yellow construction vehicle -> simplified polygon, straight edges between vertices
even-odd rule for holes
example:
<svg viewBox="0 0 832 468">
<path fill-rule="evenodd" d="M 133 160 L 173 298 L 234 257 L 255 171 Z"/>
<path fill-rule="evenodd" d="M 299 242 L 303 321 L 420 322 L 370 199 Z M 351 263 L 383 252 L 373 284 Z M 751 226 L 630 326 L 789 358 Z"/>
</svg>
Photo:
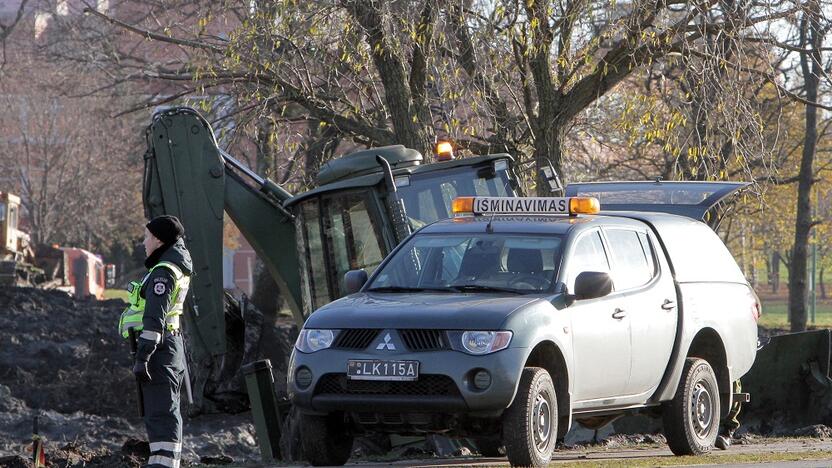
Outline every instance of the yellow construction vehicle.
<svg viewBox="0 0 832 468">
<path fill-rule="evenodd" d="M 0 285 L 9 286 L 38 284 L 45 280 L 44 271 L 34 265 L 35 253 L 28 234 L 19 229 L 20 210 L 21 200 L 18 196 L 5 192 L 0 192 Z"/>
</svg>

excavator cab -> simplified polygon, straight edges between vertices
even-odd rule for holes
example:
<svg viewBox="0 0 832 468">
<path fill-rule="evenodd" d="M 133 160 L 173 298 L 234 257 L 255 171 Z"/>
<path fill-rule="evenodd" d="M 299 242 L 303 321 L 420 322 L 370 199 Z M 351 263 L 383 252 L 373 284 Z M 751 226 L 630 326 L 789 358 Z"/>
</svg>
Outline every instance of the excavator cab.
<svg viewBox="0 0 832 468">
<path fill-rule="evenodd" d="M 34 259 L 34 252 L 30 243 L 30 236 L 19 229 L 19 223 L 21 200 L 18 196 L 5 192 L 0 192 L 0 285 L 12 286 L 17 285 L 29 285 L 42 280 L 43 271 L 30 264 Z"/>
<path fill-rule="evenodd" d="M 2 252 L 4 257 L 8 257 L 13 260 L 23 254 L 21 251 L 21 237 L 24 235 L 18 229 L 20 198 L 14 195 L 0 191 L 0 245 L 2 245 Z"/>
<path fill-rule="evenodd" d="M 519 188 L 510 170 L 512 159 L 508 154 L 489 155 L 422 165 L 422 154 L 402 146 L 391 146 L 357 152 L 333 161 L 322 168 L 318 176 L 319 188 L 289 199 L 284 206 L 295 213 L 304 318 L 316 309 L 346 294 L 343 277 L 347 271 L 362 269 L 371 274 L 391 250 L 402 240 L 397 233 L 408 233 L 437 220 L 450 217 L 452 199 L 462 195 L 514 196 Z M 391 184 L 385 183 L 386 166 L 378 163 L 379 156 L 389 163 Z"/>
</svg>

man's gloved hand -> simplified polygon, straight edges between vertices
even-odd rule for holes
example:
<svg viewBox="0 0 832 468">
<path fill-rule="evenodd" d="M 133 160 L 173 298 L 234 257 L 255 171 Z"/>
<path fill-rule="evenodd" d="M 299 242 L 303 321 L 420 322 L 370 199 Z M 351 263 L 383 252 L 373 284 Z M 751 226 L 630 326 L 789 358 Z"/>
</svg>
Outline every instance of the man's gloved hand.
<svg viewBox="0 0 832 468">
<path fill-rule="evenodd" d="M 148 363 L 144 361 L 136 361 L 132 369 L 133 373 L 138 381 L 146 383 L 152 381 L 149 371 L 148 367 Z"/>
</svg>

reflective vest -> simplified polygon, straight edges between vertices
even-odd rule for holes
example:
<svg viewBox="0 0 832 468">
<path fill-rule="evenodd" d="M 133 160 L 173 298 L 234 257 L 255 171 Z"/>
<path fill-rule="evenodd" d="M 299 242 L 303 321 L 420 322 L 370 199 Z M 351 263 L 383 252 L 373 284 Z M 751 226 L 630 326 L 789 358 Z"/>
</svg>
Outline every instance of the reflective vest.
<svg viewBox="0 0 832 468">
<path fill-rule="evenodd" d="M 184 310 L 184 303 L 189 287 L 190 277 L 184 274 L 176 264 L 163 261 L 151 268 L 141 282 L 133 281 L 128 287 L 129 295 L 128 299 L 129 305 L 122 313 L 119 323 L 119 332 L 124 338 L 128 338 L 130 328 L 140 332 L 143 328 L 143 317 L 146 301 L 141 295 L 141 291 L 154 270 L 158 268 L 165 268 L 171 271 L 174 277 L 174 286 L 171 294 L 170 305 L 165 314 L 166 330 L 171 331 L 178 330 L 180 326 L 180 318 Z"/>
</svg>

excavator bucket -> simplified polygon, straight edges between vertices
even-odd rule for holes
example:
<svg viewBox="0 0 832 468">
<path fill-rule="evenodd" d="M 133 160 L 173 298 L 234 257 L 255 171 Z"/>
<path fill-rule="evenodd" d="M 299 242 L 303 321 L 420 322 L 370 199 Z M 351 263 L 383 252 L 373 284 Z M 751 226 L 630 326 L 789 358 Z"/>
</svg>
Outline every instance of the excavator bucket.
<svg viewBox="0 0 832 468">
<path fill-rule="evenodd" d="M 742 379 L 742 390 L 751 394 L 751 401 L 743 407 L 743 424 L 747 424 L 764 433 L 790 428 L 802 427 L 820 423 L 828 424 L 832 419 L 832 379 L 829 374 L 832 363 L 832 330 L 825 329 L 775 336 L 757 352 L 755 363 L 750 371 Z"/>
</svg>

